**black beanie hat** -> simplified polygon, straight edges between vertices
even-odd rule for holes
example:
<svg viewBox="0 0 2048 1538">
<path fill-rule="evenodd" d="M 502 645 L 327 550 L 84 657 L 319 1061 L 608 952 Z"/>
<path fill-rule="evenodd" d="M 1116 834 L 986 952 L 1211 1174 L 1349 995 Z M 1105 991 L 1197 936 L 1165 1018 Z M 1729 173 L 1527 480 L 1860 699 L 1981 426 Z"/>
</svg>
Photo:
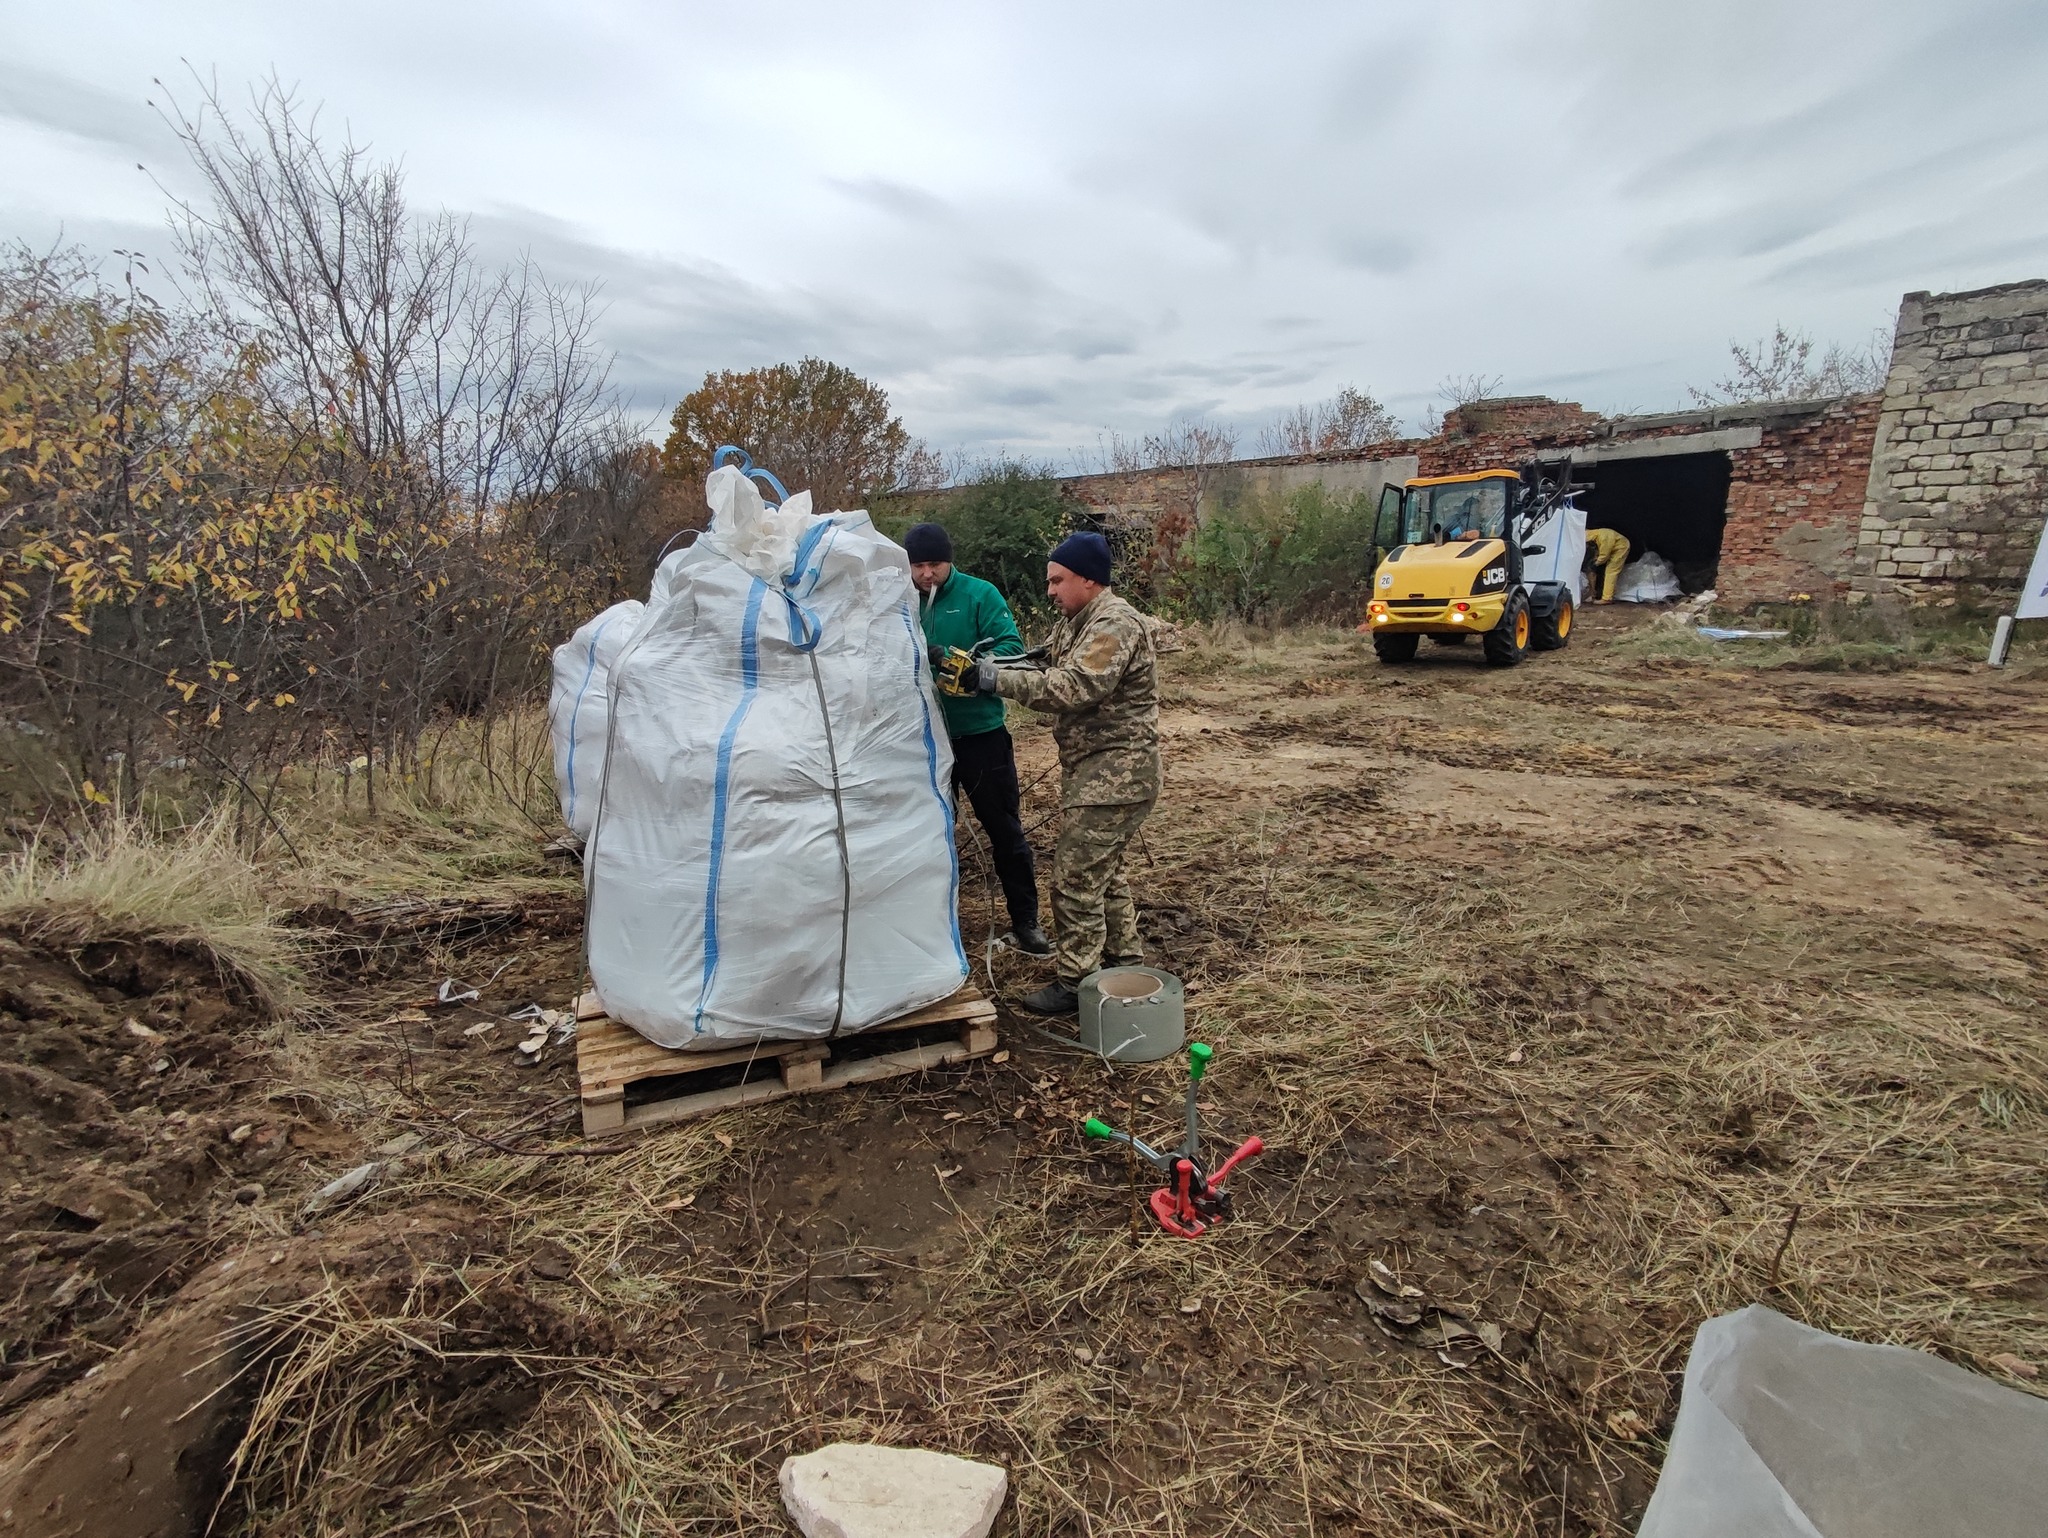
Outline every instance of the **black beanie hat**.
<svg viewBox="0 0 2048 1538">
<path fill-rule="evenodd" d="M 1049 559 L 1082 577 L 1106 586 L 1110 585 L 1112 565 L 1110 546 L 1102 534 L 1090 531 L 1079 531 L 1067 535 L 1051 552 Z"/>
<path fill-rule="evenodd" d="M 938 523 L 926 522 L 912 526 L 905 535 L 903 546 L 911 564 L 949 562 L 953 561 L 953 546 L 947 531 Z"/>
</svg>

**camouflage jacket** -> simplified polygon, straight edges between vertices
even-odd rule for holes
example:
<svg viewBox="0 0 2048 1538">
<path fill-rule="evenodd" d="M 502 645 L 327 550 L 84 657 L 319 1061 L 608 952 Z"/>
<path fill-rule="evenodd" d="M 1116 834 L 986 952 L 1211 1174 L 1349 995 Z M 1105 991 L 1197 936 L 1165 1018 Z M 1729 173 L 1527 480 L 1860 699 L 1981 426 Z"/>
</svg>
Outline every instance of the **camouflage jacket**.
<svg viewBox="0 0 2048 1538">
<path fill-rule="evenodd" d="M 1156 798 L 1161 784 L 1156 666 L 1151 630 L 1144 615 L 1112 591 L 1102 592 L 1075 615 L 1062 619 L 1050 636 L 1045 670 L 1005 669 L 997 674 L 998 694 L 1052 715 L 1062 770 L 1062 805 L 1068 807 L 1131 804 Z"/>
</svg>

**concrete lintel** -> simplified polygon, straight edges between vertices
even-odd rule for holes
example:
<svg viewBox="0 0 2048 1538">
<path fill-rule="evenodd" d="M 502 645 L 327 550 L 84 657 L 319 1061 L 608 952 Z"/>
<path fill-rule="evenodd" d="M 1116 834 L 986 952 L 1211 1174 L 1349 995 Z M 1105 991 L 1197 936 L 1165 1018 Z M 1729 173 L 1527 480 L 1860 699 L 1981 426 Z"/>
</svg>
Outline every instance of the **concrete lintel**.
<svg viewBox="0 0 2048 1538">
<path fill-rule="evenodd" d="M 1589 465 L 1607 461 L 1730 451 L 1758 447 L 1762 440 L 1762 427 L 1744 426 L 1711 432 L 1581 445 L 1570 449 L 1569 456 L 1572 463 Z"/>
</svg>

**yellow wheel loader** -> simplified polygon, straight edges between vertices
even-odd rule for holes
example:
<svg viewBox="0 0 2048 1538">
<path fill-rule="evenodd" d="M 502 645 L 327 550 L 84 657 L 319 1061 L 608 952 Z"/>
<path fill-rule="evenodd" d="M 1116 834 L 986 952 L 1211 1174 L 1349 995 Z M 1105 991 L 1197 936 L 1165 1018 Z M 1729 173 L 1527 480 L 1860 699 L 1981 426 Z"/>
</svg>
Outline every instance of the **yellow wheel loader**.
<svg viewBox="0 0 2048 1538">
<path fill-rule="evenodd" d="M 1381 663 L 1413 662 L 1422 637 L 1453 646 L 1477 634 L 1487 664 L 1513 666 L 1529 651 L 1562 648 L 1570 634 L 1579 597 L 1586 528 L 1586 513 L 1575 504 L 1569 464 L 1554 478 L 1533 464 L 1521 471 L 1502 469 L 1414 479 L 1383 489 L 1375 541 L 1381 552 L 1360 633 L 1369 634 Z"/>
</svg>

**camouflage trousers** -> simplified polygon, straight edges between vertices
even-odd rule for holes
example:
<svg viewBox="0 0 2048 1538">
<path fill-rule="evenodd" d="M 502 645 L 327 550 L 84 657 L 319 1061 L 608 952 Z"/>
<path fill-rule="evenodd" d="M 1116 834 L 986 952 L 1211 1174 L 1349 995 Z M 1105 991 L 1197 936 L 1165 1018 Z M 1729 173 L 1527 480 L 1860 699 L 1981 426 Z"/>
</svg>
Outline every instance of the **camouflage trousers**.
<svg viewBox="0 0 2048 1538">
<path fill-rule="evenodd" d="M 1055 964 L 1059 978 L 1071 985 L 1103 965 L 1105 956 L 1129 957 L 1141 953 L 1136 911 L 1125 872 L 1126 849 L 1153 807 L 1152 800 L 1128 804 L 1065 807 L 1053 860 L 1052 909 L 1055 931 Z"/>
</svg>

